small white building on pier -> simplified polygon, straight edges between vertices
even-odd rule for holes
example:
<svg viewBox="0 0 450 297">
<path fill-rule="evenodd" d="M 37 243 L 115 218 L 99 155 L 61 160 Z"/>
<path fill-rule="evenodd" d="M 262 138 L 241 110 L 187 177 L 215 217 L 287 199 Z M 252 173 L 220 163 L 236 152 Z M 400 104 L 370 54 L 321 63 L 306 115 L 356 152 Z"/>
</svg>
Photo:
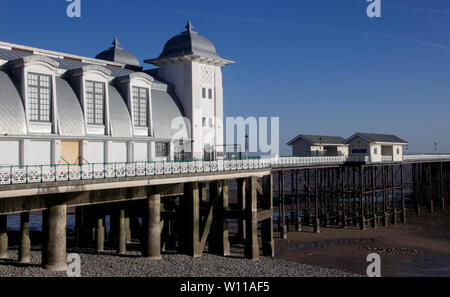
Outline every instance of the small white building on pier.
<svg viewBox="0 0 450 297">
<path fill-rule="evenodd" d="M 286 144 L 292 147 L 292 155 L 295 156 L 348 156 L 348 145 L 344 143 L 344 138 L 337 136 L 332 136 L 314 135 L 300 134 Z"/>
<path fill-rule="evenodd" d="M 358 161 L 358 160 L 372 163 L 381 162 L 399 162 L 403 161 L 403 147 L 407 145 L 406 141 L 394 135 L 387 134 L 365 133 L 357 132 L 343 142 L 349 146 L 349 156 L 350 160 Z"/>
</svg>

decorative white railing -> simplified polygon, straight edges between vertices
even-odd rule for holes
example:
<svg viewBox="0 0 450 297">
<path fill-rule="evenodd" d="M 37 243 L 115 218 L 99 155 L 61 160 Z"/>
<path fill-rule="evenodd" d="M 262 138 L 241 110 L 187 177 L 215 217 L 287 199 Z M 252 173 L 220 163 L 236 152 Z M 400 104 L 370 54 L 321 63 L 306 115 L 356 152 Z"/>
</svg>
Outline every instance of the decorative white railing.
<svg viewBox="0 0 450 297">
<path fill-rule="evenodd" d="M 192 160 L 184 161 L 156 161 L 121 163 L 103 163 L 42 165 L 12 166 L 0 166 L 0 185 L 39 183 L 80 180 L 147 176 L 185 174 L 194 173 L 203 173 L 225 171 L 247 170 L 296 166 L 326 165 L 333 164 L 342 164 L 346 162 L 355 162 L 370 163 L 369 156 L 271 156 L 251 157 L 243 159 Z M 450 154 L 444 155 L 405 155 L 403 160 L 419 160 L 446 159 L 450 160 Z M 392 156 L 383 156 L 382 161 L 385 162 L 392 161 Z"/>
<path fill-rule="evenodd" d="M 319 157 L 276 157 L 260 157 L 241 159 L 196 160 L 182 161 L 155 161 L 123 163 L 106 163 L 72 164 L 42 165 L 12 166 L 0 166 L 0 185 L 39 183 L 64 181 L 83 180 L 130 177 L 198 173 L 204 173 L 222 171 L 248 170 L 290 166 L 303 166 L 321 164 L 340 164 L 346 161 L 344 156 L 332 157 L 321 156 Z"/>
<path fill-rule="evenodd" d="M 431 160 L 450 160 L 450 154 L 415 154 L 413 155 L 403 155 L 403 159 L 404 161 Z"/>
<path fill-rule="evenodd" d="M 382 155 L 382 162 L 391 162 L 393 161 L 393 157 L 391 156 L 386 155 Z"/>
</svg>

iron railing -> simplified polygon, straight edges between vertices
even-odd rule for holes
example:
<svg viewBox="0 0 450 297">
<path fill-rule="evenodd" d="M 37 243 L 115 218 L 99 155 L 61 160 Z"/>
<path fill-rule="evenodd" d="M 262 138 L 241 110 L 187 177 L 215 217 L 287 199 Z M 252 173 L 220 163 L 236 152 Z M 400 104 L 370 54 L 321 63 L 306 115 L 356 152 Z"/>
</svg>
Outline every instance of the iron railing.
<svg viewBox="0 0 450 297">
<path fill-rule="evenodd" d="M 0 165 L 0 185 L 40 183 L 63 181 L 84 180 L 129 177 L 183 174 L 196 173 L 203 173 L 223 171 L 250 170 L 254 169 L 277 168 L 293 166 L 305 166 L 318 165 L 341 164 L 348 162 L 357 162 L 370 163 L 369 156 L 353 156 L 263 156 L 234 159 L 230 158 L 211 160 L 181 160 L 126 162 L 106 163 L 57 164 L 49 165 L 32 165 L 18 166 Z M 422 155 L 405 155 L 404 160 L 430 159 L 435 158 L 443 159 L 444 158 L 450 159 L 450 155 L 434 155 L 424 159 Z M 388 160 L 384 157 L 390 157 L 389 161 L 393 161 L 391 156 L 383 156 L 383 161 Z"/>
<path fill-rule="evenodd" d="M 343 163 L 345 160 L 343 156 L 333 157 L 283 157 L 277 156 L 275 157 L 250 157 L 243 159 L 192 160 L 154 161 L 130 162 L 101 163 L 64 164 L 42 165 L 10 166 L 0 166 L 0 185 L 39 183 L 63 181 L 99 179 L 127 177 L 148 176 L 212 172 L 223 171 L 247 170 L 289 166 L 295 165 L 299 166 L 306 165 Z"/>
</svg>

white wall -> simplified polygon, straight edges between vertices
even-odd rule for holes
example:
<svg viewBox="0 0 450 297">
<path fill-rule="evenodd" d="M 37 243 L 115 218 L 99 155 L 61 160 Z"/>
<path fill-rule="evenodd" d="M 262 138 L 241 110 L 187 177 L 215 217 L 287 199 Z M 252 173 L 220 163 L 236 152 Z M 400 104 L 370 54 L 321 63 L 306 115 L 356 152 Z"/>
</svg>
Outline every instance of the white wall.
<svg viewBox="0 0 450 297">
<path fill-rule="evenodd" d="M 370 145 L 370 161 L 373 162 L 381 162 L 382 160 L 382 146 L 379 144 L 375 144 L 375 143 Z M 375 149 L 377 153 L 375 155 Z"/>
<path fill-rule="evenodd" d="M 84 162 L 95 163 L 104 163 L 104 155 L 105 149 L 104 142 L 102 141 L 85 141 L 83 144 L 83 156 L 85 160 Z"/>
<path fill-rule="evenodd" d="M 19 165 L 20 163 L 20 144 L 19 140 L 13 140 L 9 141 L 0 141 L 0 166 L 3 165 Z"/>
<path fill-rule="evenodd" d="M 52 142 L 47 140 L 24 140 L 24 165 L 44 165 L 52 163 Z"/>
<path fill-rule="evenodd" d="M 148 143 L 146 142 L 135 142 L 134 145 L 134 161 L 147 161 L 148 159 Z"/>
<path fill-rule="evenodd" d="M 403 161 L 403 145 L 397 144 L 395 145 L 393 145 L 393 161 L 396 162 Z M 397 154 L 397 148 L 399 152 Z"/>
<path fill-rule="evenodd" d="M 127 146 L 128 148 L 128 143 L 126 142 L 109 142 L 108 145 L 108 162 L 127 162 L 128 151 Z"/>
<path fill-rule="evenodd" d="M 337 149 L 339 155 L 342 155 L 347 157 L 349 154 L 349 146 L 345 145 L 341 145 L 343 146 L 338 146 Z"/>
</svg>

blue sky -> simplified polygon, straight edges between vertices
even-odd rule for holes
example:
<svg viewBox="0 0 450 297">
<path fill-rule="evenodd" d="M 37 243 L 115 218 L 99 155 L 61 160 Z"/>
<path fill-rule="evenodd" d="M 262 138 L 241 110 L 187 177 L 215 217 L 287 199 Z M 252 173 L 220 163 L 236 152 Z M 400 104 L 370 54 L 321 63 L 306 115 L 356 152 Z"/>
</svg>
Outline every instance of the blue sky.
<svg viewBox="0 0 450 297">
<path fill-rule="evenodd" d="M 225 116 L 280 116 L 280 142 L 282 155 L 290 152 L 285 143 L 299 133 L 310 133 L 349 136 L 357 131 L 370 132 L 393 133 L 409 141 L 409 152 L 433 152 L 436 140 L 439 152 L 450 152 L 450 0 L 382 0 L 382 19 L 369 19 L 366 14 L 366 8 L 369 3 L 364 0 L 226 1 L 82 0 L 82 18 L 72 20 L 66 16 L 66 8 L 69 3 L 64 0 L 40 1 L 0 1 L 0 40 L 88 56 L 93 56 L 110 46 L 114 36 L 118 36 L 122 47 L 134 53 L 141 60 L 157 57 L 168 39 L 183 30 L 187 19 L 191 19 L 196 31 L 212 40 L 220 55 L 225 58 L 235 60 L 237 64 L 223 68 Z"/>
</svg>

